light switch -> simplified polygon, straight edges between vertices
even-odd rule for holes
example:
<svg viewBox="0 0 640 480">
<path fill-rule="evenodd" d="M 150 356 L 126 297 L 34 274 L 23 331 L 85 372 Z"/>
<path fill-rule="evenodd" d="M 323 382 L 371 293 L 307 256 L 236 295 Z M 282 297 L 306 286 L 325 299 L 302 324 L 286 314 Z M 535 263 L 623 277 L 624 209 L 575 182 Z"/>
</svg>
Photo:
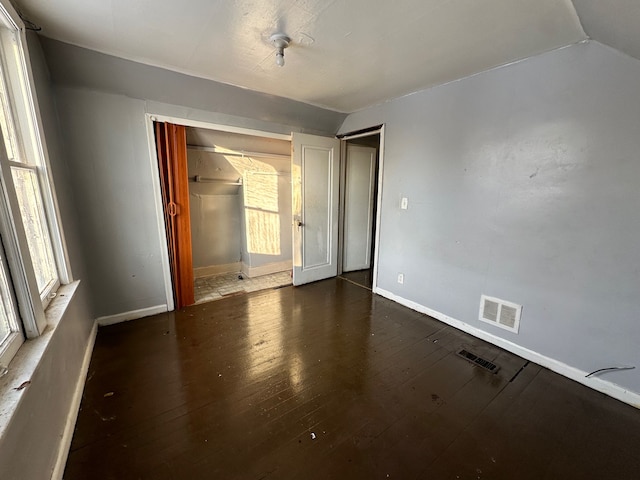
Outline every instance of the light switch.
<svg viewBox="0 0 640 480">
<path fill-rule="evenodd" d="M 401 209 L 406 210 L 408 209 L 408 198 L 406 197 L 402 197 L 401 202 L 401 206 L 400 204 Z"/>
</svg>

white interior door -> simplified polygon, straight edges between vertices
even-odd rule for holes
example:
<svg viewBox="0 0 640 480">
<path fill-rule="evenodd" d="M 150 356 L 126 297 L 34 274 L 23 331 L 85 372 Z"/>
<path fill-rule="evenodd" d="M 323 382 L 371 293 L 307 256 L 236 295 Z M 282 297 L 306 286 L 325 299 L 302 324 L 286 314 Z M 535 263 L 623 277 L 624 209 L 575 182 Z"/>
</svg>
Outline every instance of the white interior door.
<svg viewBox="0 0 640 480">
<path fill-rule="evenodd" d="M 375 200 L 374 196 L 376 155 L 376 149 L 372 147 L 347 144 L 346 157 L 345 207 L 344 220 L 343 272 L 347 272 L 366 269 L 370 268 L 371 258 L 373 214 Z"/>
<path fill-rule="evenodd" d="M 293 285 L 299 285 L 335 276 L 337 275 L 338 235 L 340 142 L 338 139 L 294 133 L 292 137 L 292 185 L 293 241 Z"/>
</svg>

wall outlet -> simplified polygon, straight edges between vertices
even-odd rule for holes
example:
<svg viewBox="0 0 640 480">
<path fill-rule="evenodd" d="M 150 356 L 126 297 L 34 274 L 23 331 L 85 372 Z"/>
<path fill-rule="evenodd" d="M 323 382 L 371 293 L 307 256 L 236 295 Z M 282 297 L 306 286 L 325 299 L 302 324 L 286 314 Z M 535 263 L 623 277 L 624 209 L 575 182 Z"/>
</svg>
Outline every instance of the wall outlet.
<svg viewBox="0 0 640 480">
<path fill-rule="evenodd" d="M 408 198 L 406 197 L 402 197 L 400 207 L 402 208 L 400 209 L 407 210 L 408 208 Z"/>
<path fill-rule="evenodd" d="M 404 282 L 404 275 L 401 273 L 399 273 L 397 277 L 397 281 L 399 284 L 403 284 Z"/>
</svg>

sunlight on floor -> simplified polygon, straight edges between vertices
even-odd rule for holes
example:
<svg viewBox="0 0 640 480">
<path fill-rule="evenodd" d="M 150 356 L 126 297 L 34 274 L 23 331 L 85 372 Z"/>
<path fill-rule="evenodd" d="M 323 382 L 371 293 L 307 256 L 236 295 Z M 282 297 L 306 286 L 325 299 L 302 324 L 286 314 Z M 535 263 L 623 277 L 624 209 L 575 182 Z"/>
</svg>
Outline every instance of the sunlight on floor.
<svg viewBox="0 0 640 480">
<path fill-rule="evenodd" d="M 241 274 L 237 272 L 195 279 L 195 299 L 197 304 L 213 301 L 232 295 L 252 292 L 284 286 L 292 284 L 291 274 L 290 270 L 278 273 L 251 278 L 242 275 L 243 280 L 239 278 Z"/>
</svg>

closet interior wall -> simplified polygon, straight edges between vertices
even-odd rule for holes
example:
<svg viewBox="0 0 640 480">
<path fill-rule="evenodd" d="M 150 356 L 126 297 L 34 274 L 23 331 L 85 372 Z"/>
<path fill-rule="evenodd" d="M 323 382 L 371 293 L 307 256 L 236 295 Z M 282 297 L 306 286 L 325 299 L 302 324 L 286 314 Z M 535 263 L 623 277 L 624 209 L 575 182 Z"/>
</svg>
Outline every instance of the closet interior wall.
<svg viewBox="0 0 640 480">
<path fill-rule="evenodd" d="M 195 128 L 187 128 L 189 186 L 190 194 L 194 275 L 196 278 L 221 273 L 242 271 L 247 276 L 252 277 L 291 269 L 292 257 L 291 228 L 291 167 L 290 154 L 291 146 L 289 141 Z"/>
</svg>

